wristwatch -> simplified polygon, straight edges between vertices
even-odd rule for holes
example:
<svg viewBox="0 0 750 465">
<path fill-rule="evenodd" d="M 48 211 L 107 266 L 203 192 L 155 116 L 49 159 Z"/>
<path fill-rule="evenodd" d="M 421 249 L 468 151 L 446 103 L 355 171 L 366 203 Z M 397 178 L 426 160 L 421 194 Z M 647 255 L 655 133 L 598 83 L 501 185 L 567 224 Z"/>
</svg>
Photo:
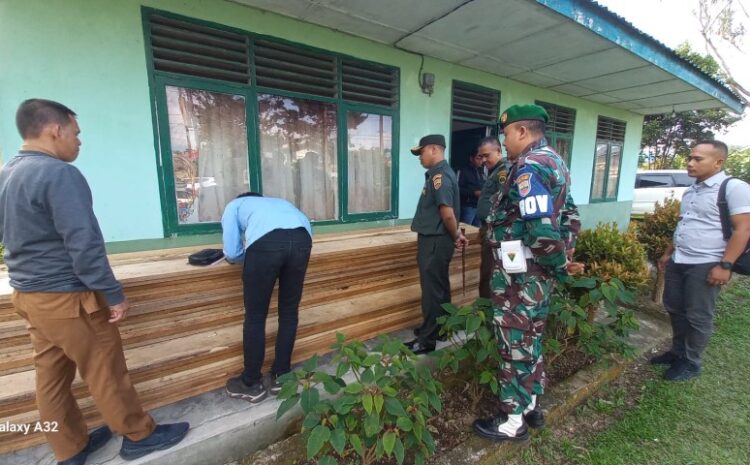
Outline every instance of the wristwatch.
<svg viewBox="0 0 750 465">
<path fill-rule="evenodd" d="M 720 261 L 719 264 L 720 267 L 725 270 L 731 270 L 733 267 L 733 263 L 728 261 Z"/>
</svg>

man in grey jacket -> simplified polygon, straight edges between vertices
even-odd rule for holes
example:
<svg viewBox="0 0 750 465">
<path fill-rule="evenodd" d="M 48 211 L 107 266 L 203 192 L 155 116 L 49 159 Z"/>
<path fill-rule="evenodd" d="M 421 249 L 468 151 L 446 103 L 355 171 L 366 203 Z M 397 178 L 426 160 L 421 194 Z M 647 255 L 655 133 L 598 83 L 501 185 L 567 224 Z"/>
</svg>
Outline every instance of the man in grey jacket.
<svg viewBox="0 0 750 465">
<path fill-rule="evenodd" d="M 78 156 L 80 144 L 78 125 L 73 111 L 58 102 L 32 98 L 22 103 L 16 114 L 17 127 L 24 142 L 20 152 L 0 170 L 0 239 L 5 245 L 5 258 L 13 291 L 12 300 L 18 314 L 26 321 L 33 348 L 36 373 L 36 399 L 41 421 L 57 425 L 57 429 L 44 433 L 60 465 L 83 465 L 90 453 L 103 446 L 112 436 L 110 429 L 124 436 L 120 455 L 126 459 L 134 459 L 177 443 L 186 435 L 188 423 L 155 425 L 153 418 L 144 411 L 129 377 L 117 323 L 126 318 L 129 306 L 120 283 L 115 279 L 107 259 L 103 238 L 93 210 L 91 192 L 82 174 L 71 164 Z M 107 425 L 88 434 L 86 423 L 70 389 L 77 369 L 80 373 Z"/>
</svg>

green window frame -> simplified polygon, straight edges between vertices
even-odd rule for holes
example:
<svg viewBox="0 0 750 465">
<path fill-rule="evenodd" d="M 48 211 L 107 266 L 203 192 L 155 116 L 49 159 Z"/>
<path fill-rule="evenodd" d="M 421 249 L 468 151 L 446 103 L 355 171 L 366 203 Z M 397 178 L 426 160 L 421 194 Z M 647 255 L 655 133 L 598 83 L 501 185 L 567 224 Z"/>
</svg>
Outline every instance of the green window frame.
<svg viewBox="0 0 750 465">
<path fill-rule="evenodd" d="M 545 108 L 549 116 L 549 120 L 546 129 L 545 135 L 551 147 L 555 149 L 570 168 L 572 157 L 576 113 L 575 109 L 537 100 L 535 103 Z M 568 150 L 562 150 L 565 146 Z"/>
<path fill-rule="evenodd" d="M 598 119 L 596 143 L 593 164 L 590 197 L 590 203 L 596 203 L 616 201 L 618 196 L 626 127 L 626 122 L 600 116 Z"/>
<path fill-rule="evenodd" d="M 398 219 L 398 187 L 400 92 L 400 72 L 398 68 L 247 31 L 142 6 L 142 13 L 154 130 L 155 150 L 165 236 L 215 233 L 221 231 L 220 222 L 180 224 L 167 107 L 167 87 L 172 86 L 231 94 L 244 98 L 247 133 L 247 157 L 249 190 L 264 192 L 261 167 L 259 111 L 258 94 L 328 103 L 336 108 L 336 183 L 338 195 L 335 219 L 314 221 L 317 225 Z M 347 115 L 353 112 L 381 116 L 390 123 L 390 151 L 386 154 L 390 177 L 383 185 L 389 185 L 390 189 L 388 206 L 387 210 L 356 213 L 349 213 L 349 156 Z M 276 84 L 275 77 L 288 78 L 286 71 L 273 70 L 258 82 L 258 69 L 269 62 L 265 56 L 262 63 L 256 55 L 256 44 L 280 48 L 279 56 L 284 57 L 286 53 L 298 52 L 301 60 L 313 60 L 306 63 L 286 65 L 301 71 L 293 75 L 289 85 Z M 310 86 L 301 76 L 307 77 L 308 64 L 316 60 L 329 61 L 333 64 L 332 79 L 309 78 Z M 186 45 L 181 40 L 192 31 L 201 41 Z M 158 37 L 158 30 L 170 30 L 174 37 Z M 176 30 L 181 22 L 189 25 L 188 32 Z M 210 49 L 214 42 L 224 47 L 216 53 Z M 174 42 L 188 51 L 168 49 Z M 390 76 L 390 81 L 385 82 L 383 76 Z"/>
</svg>

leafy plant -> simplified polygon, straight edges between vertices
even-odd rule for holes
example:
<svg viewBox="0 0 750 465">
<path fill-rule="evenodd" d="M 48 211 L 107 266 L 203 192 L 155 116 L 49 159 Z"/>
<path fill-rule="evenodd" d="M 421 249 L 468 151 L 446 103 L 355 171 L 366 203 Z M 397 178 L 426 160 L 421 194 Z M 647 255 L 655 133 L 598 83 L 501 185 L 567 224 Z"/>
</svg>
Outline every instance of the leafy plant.
<svg viewBox="0 0 750 465">
<path fill-rule="evenodd" d="M 461 307 L 451 304 L 443 304 L 447 314 L 437 319 L 442 326 L 442 333 L 449 338 L 452 347 L 441 351 L 438 365 L 441 370 L 448 370 L 455 374 L 462 373 L 462 378 L 466 380 L 466 388 L 472 402 L 471 410 L 475 409 L 486 387 L 494 394 L 500 392 L 496 373 L 501 360 L 498 349 L 498 342 L 493 322 L 493 313 L 491 300 L 481 298 L 468 305 Z"/>
<path fill-rule="evenodd" d="M 599 224 L 596 228 L 583 231 L 578 236 L 575 252 L 575 260 L 586 264 L 586 272 L 582 275 L 569 278 L 558 285 L 551 299 L 550 310 L 546 327 L 545 350 L 550 364 L 570 347 L 577 346 L 584 352 L 597 358 L 612 352 L 628 355 L 633 352 L 627 341 L 628 334 L 639 327 L 633 311 L 621 306 L 635 304 L 635 292 L 647 283 L 647 266 L 644 247 L 638 241 L 634 231 L 621 232 L 615 223 Z M 603 308 L 607 317 L 602 321 L 596 321 L 596 314 Z"/>
<path fill-rule="evenodd" d="M 598 359 L 609 353 L 618 353 L 628 356 L 633 354 L 632 348 L 627 341 L 628 335 L 639 327 L 633 310 L 622 306 L 635 303 L 635 293 L 627 288 L 619 278 L 579 277 L 570 279 L 558 286 L 552 297 L 547 322 L 547 340 L 545 347 L 550 364 L 572 344 L 576 344 L 584 352 Z M 602 307 L 606 313 L 606 318 L 598 321 L 590 316 Z"/>
<path fill-rule="evenodd" d="M 584 276 L 601 278 L 605 283 L 615 277 L 622 282 L 625 288 L 634 290 L 642 287 L 646 284 L 648 279 L 646 258 L 646 252 L 643 245 L 639 242 L 636 234 L 632 229 L 621 233 L 616 223 L 600 224 L 595 228 L 582 231 L 576 240 L 575 260 L 586 264 L 586 270 Z"/>
<path fill-rule="evenodd" d="M 318 370 L 317 355 L 306 362 L 303 367 L 282 377 L 283 387 L 278 397 L 283 400 L 277 412 L 277 419 L 299 402 L 304 414 L 303 431 L 306 442 L 308 459 L 318 458 L 317 464 L 335 465 L 334 453 L 345 459 L 356 456 L 360 457 L 362 465 L 369 465 L 385 456 L 393 457 L 402 465 L 407 450 L 414 452 L 414 464 L 422 464 L 434 451 L 435 445 L 426 421 L 443 407 L 439 396 L 442 387 L 426 366 L 416 366 L 416 356 L 397 340 L 383 335 L 374 352 L 369 352 L 361 341 L 346 342 L 344 336 L 339 333 L 335 344 L 333 362 L 337 367 L 334 375 Z M 355 379 L 348 384 L 344 379 L 348 374 Z M 323 398 L 321 388 L 329 395 Z"/>
<path fill-rule="evenodd" d="M 646 251 L 648 260 L 656 265 L 659 259 L 663 255 L 670 243 L 678 222 L 680 213 L 680 201 L 672 199 L 666 199 L 663 204 L 658 201 L 653 213 L 646 213 L 643 219 L 637 227 L 636 232 L 638 239 L 643 245 Z M 664 285 L 664 275 L 657 269 L 657 279 L 652 294 L 653 301 L 660 301 Z"/>
<path fill-rule="evenodd" d="M 643 219 L 638 225 L 636 231 L 638 239 L 643 245 L 646 251 L 648 260 L 654 263 L 663 255 L 671 241 L 679 219 L 680 209 L 680 201 L 673 199 L 667 199 L 662 202 L 657 202 L 653 213 L 646 213 Z"/>
</svg>

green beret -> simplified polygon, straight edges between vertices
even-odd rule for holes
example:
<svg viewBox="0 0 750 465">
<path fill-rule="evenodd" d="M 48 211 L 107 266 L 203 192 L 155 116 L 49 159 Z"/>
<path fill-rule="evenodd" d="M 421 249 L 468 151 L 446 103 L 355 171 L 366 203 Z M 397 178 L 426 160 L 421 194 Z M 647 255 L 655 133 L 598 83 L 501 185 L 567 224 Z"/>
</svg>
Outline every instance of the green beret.
<svg viewBox="0 0 750 465">
<path fill-rule="evenodd" d="M 525 105 L 514 105 L 505 110 L 500 117 L 500 123 L 502 127 L 518 121 L 529 120 L 537 120 L 547 123 L 549 119 L 549 116 L 544 108 L 535 104 L 529 104 Z"/>
</svg>

